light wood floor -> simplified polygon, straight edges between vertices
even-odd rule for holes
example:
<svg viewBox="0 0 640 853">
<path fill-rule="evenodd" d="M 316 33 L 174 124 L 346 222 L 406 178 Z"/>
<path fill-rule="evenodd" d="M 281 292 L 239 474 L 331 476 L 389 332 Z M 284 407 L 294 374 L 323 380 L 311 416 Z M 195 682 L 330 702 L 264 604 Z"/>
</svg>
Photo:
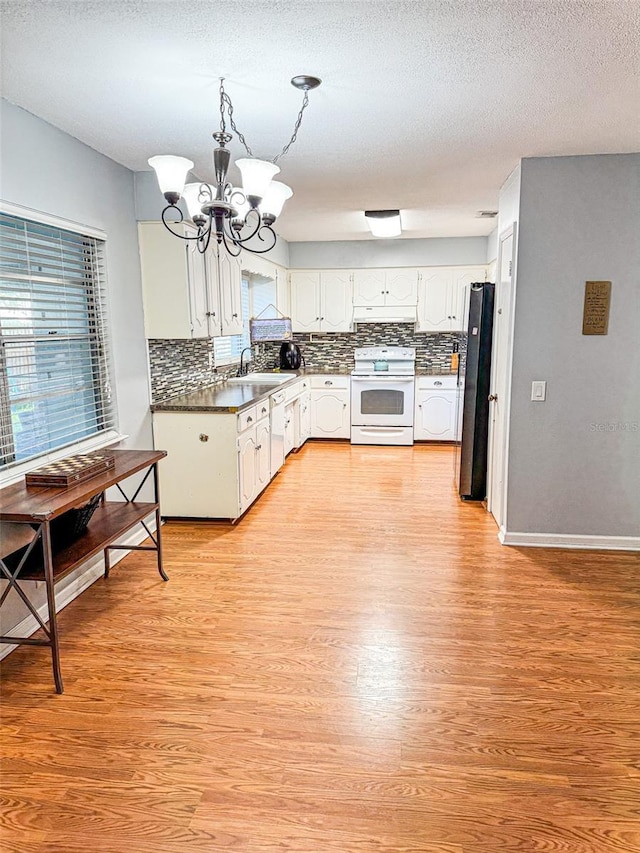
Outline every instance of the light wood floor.
<svg viewBox="0 0 640 853">
<path fill-rule="evenodd" d="M 54 695 L 47 650 L 23 647 L 3 662 L 4 846 L 5 853 L 196 853 L 290 851 L 297 853 L 606 853 L 640 851 L 640 652 L 638 555 L 500 547 L 493 521 L 480 506 L 459 504 L 453 485 L 450 448 L 374 448 L 315 444 L 295 456 L 238 526 L 167 523 L 164 529 L 169 584 L 161 583 L 149 554 L 132 554 L 63 611 L 60 618 L 65 695 Z"/>
</svg>

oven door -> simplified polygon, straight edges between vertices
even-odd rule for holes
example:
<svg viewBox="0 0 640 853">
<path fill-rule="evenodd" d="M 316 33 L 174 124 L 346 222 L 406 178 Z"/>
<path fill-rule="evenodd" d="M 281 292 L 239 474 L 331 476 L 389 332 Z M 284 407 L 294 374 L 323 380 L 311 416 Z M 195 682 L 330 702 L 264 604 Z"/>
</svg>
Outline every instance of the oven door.
<svg viewBox="0 0 640 853">
<path fill-rule="evenodd" d="M 352 426 L 412 426 L 414 414 L 414 377 L 382 376 L 365 376 L 351 375 L 351 400 Z"/>
</svg>

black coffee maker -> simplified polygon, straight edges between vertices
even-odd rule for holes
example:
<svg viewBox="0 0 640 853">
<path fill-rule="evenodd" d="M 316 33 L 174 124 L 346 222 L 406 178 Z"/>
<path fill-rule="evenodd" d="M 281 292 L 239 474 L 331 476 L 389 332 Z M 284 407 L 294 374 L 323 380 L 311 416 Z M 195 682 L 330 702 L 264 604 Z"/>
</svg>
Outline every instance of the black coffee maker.
<svg viewBox="0 0 640 853">
<path fill-rule="evenodd" d="M 304 362 L 300 348 L 294 343 L 290 341 L 283 341 L 281 345 L 279 356 L 279 366 L 281 370 L 299 370 Z"/>
</svg>

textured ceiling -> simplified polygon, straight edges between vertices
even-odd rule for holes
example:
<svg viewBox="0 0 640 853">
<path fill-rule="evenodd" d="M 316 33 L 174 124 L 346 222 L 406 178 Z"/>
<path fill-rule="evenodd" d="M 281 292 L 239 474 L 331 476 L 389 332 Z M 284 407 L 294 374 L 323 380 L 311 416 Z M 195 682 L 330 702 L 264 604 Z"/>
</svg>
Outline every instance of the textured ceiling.
<svg viewBox="0 0 640 853">
<path fill-rule="evenodd" d="M 296 144 L 282 163 L 282 178 L 296 192 L 278 223 L 278 231 L 289 241 L 367 238 L 362 209 L 401 208 L 406 237 L 486 235 L 495 223 L 475 217 L 478 210 L 496 208 L 499 187 L 521 157 L 634 151 L 640 149 L 640 1 L 634 0 L 423 0 L 419 2 L 209 2 L 178 0 L 149 2 L 2 0 L 3 96 L 132 169 L 145 171 L 149 155 L 174 152 L 193 158 L 198 178 L 211 179 L 211 132 L 217 128 L 217 79 L 224 74 L 238 124 L 257 156 L 272 158 L 289 138 L 301 98 L 288 82 L 295 73 L 321 76 L 324 84 L 314 92 Z M 233 157 L 242 155 L 235 139 Z"/>
</svg>

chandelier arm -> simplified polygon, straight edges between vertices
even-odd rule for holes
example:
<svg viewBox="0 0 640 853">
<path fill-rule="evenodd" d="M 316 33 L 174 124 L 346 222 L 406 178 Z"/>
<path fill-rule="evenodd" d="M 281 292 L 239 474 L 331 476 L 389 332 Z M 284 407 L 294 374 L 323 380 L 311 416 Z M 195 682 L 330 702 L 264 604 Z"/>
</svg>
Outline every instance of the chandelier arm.
<svg viewBox="0 0 640 853">
<path fill-rule="evenodd" d="M 201 226 L 199 228 L 199 240 L 197 247 L 199 252 L 204 255 L 209 247 L 212 231 L 212 218 L 210 214 L 207 227 Z"/>
<path fill-rule="evenodd" d="M 230 236 L 230 238 L 233 244 L 237 249 L 237 252 L 232 251 L 230 247 L 227 239 L 227 235 L 223 226 L 222 233 L 222 240 L 227 251 L 232 257 L 237 257 L 241 254 L 242 247 L 234 238 Z"/>
<path fill-rule="evenodd" d="M 200 236 L 191 237 L 178 233 L 171 228 L 171 224 L 181 224 L 184 220 L 184 215 L 179 207 L 170 204 L 164 208 L 161 214 L 161 218 L 164 225 L 171 234 L 186 241 L 196 241 L 200 240 Z M 180 218 L 176 220 L 167 220 L 165 215 L 168 210 L 176 210 L 180 213 Z"/>
<path fill-rule="evenodd" d="M 263 249 L 253 248 L 244 244 L 244 240 L 242 243 L 242 247 L 247 251 L 257 254 L 263 254 L 269 252 L 275 247 L 277 240 L 277 236 L 271 226 L 266 225 L 262 225 L 257 235 L 258 239 L 265 242 L 265 238 L 261 235 L 263 230 L 267 230 L 271 234 L 270 245 Z"/>
<path fill-rule="evenodd" d="M 276 163 L 280 158 L 286 154 L 292 145 L 297 139 L 297 135 L 301 125 L 303 114 L 309 103 L 308 90 L 305 89 L 301 108 L 297 117 L 292 135 L 289 141 L 278 155 L 275 156 L 271 162 Z"/>
</svg>

